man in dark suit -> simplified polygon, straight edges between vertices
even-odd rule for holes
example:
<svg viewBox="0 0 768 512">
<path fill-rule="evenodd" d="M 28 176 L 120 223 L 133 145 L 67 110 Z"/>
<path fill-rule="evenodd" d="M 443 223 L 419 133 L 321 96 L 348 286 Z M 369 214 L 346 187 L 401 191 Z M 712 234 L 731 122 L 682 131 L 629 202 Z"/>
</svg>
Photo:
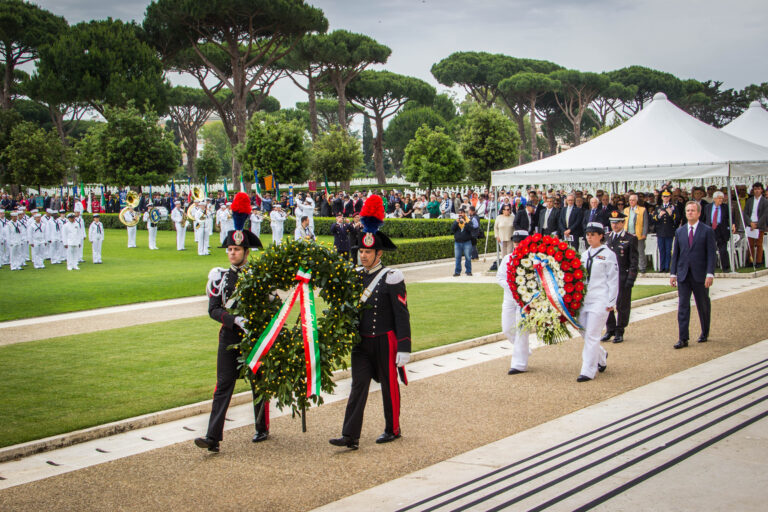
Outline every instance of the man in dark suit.
<svg viewBox="0 0 768 512">
<path fill-rule="evenodd" d="M 590 205 L 589 209 L 585 210 L 583 214 L 582 225 L 584 231 L 590 222 L 600 222 L 605 227 L 609 226 L 608 215 L 605 210 L 601 208 L 599 199 L 593 196 L 590 200 Z M 589 246 L 588 245 L 585 239 L 585 246 Z"/>
<path fill-rule="evenodd" d="M 536 205 L 530 202 L 527 202 L 525 207 L 516 213 L 513 223 L 514 231 L 526 231 L 530 234 L 533 234 L 535 227 L 534 212 Z"/>
<path fill-rule="evenodd" d="M 706 204 L 701 221 L 713 229 L 721 268 L 725 271 L 730 271 L 730 259 L 727 248 L 731 230 L 735 233 L 735 226 L 732 221 L 730 213 L 727 207 L 724 203 L 724 194 L 718 190 L 713 196 L 713 202 Z"/>
<path fill-rule="evenodd" d="M 611 213 L 610 220 L 612 232 L 606 237 L 606 245 L 615 253 L 619 270 L 619 280 L 618 295 L 615 310 L 610 312 L 606 323 L 606 333 L 600 341 L 607 341 L 614 337 L 614 343 L 620 343 L 624 341 L 623 335 L 629 321 L 631 306 L 631 300 L 632 288 L 637 277 L 639 260 L 638 241 L 636 236 L 625 231 L 624 226 L 626 215 L 614 209 Z"/>
<path fill-rule="evenodd" d="M 670 285 L 678 287 L 679 302 L 678 309 L 679 337 L 674 349 L 687 348 L 689 337 L 690 303 L 691 292 L 693 293 L 701 325 L 701 334 L 697 342 L 706 342 L 709 334 L 711 305 L 709 295 L 709 289 L 713 283 L 716 254 L 716 244 L 713 229 L 698 220 L 701 213 L 699 203 L 690 200 L 685 207 L 687 223 L 677 229 L 672 249 L 672 258 L 670 268 Z"/>
<path fill-rule="evenodd" d="M 539 223 L 538 221 L 539 232 L 545 235 L 550 235 L 559 236 L 558 232 L 559 226 L 559 209 L 554 207 L 554 196 L 548 196 L 545 201 L 545 207 L 539 213 Z"/>
<path fill-rule="evenodd" d="M 574 194 L 568 194 L 565 200 L 565 204 L 560 211 L 559 220 L 559 232 L 563 235 L 563 239 L 571 243 L 574 247 L 578 247 L 578 240 L 584 236 L 583 225 L 583 214 L 584 210 L 575 204 L 575 198 Z"/>
</svg>

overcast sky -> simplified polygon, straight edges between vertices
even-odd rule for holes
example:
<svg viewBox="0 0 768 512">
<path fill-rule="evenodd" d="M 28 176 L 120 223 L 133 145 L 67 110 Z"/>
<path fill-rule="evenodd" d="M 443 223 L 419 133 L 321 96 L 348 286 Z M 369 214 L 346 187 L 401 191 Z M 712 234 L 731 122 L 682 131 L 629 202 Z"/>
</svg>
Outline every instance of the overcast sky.
<svg viewBox="0 0 768 512">
<path fill-rule="evenodd" d="M 421 78 L 444 90 L 430 74 L 431 65 L 455 51 L 481 51 L 548 60 L 569 68 L 599 72 L 637 64 L 669 72 L 679 77 L 723 81 L 726 88 L 740 89 L 749 84 L 768 82 L 768 2 L 761 0 L 375 0 L 309 0 L 310 4 L 323 9 L 332 30 L 341 28 L 369 35 L 393 50 L 385 69 Z M 67 19 L 69 23 L 109 17 L 142 22 L 148 0 L 31 0 L 39 5 Z M 305 96 L 286 79 L 278 83 L 271 92 L 285 107 L 293 106 L 296 101 L 306 101 Z"/>
</svg>

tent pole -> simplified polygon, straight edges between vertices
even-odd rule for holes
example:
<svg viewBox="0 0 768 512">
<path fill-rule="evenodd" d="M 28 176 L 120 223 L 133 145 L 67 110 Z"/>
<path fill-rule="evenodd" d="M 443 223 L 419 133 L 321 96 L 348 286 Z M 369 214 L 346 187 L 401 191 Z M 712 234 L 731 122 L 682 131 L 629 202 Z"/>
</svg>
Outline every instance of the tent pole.
<svg viewBox="0 0 768 512">
<path fill-rule="evenodd" d="M 494 195 L 493 216 L 495 220 L 498 215 L 498 206 L 499 208 L 498 199 L 499 195 L 498 186 L 494 189 Z M 496 259 L 497 269 L 500 264 L 501 260 L 500 253 L 500 247 L 498 241 L 495 241 L 496 251 Z M 490 230 L 490 225 L 487 229 Z"/>
<path fill-rule="evenodd" d="M 483 261 L 485 264 L 486 260 L 487 248 L 489 236 L 490 226 L 492 217 L 491 213 L 492 209 L 489 207 L 490 199 L 486 204 L 486 217 L 488 222 L 487 227 L 486 237 L 485 244 L 485 248 L 483 254 Z M 493 187 L 490 195 L 494 193 L 495 187 Z"/>
<path fill-rule="evenodd" d="M 736 257 L 735 259 L 736 250 L 734 242 L 732 225 L 735 225 L 735 219 L 731 219 L 733 213 L 731 194 L 732 189 L 731 180 L 731 166 L 729 161 L 728 168 L 727 186 L 728 200 L 728 210 L 729 214 L 728 217 L 730 221 L 728 228 L 730 244 L 730 248 L 728 252 L 728 256 L 730 260 L 730 272 L 736 272 Z"/>
</svg>

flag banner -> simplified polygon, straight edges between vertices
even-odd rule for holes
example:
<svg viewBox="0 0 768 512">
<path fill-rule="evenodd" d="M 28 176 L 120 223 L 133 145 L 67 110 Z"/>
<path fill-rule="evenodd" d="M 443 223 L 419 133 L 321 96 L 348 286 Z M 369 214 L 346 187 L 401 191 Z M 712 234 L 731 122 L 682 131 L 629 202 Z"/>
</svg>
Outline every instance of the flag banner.
<svg viewBox="0 0 768 512">
<path fill-rule="evenodd" d="M 292 207 L 294 206 L 294 200 L 293 189 L 293 185 L 289 185 L 289 206 Z"/>
<path fill-rule="evenodd" d="M 208 196 L 208 189 L 207 176 L 205 176 L 204 179 L 204 193 L 207 198 Z"/>
<path fill-rule="evenodd" d="M 256 191 L 255 194 L 256 198 L 255 199 L 255 203 L 258 208 L 262 208 L 262 202 L 263 198 L 262 198 L 258 175 L 258 170 L 254 167 L 254 179 Z"/>
</svg>

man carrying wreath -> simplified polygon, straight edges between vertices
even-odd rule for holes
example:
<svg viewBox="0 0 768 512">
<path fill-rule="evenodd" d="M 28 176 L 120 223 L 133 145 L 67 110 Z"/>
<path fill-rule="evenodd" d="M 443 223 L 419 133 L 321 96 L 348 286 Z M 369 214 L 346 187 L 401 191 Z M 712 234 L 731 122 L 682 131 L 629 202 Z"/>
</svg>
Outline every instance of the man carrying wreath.
<svg viewBox="0 0 768 512">
<path fill-rule="evenodd" d="M 396 250 L 395 246 L 387 235 L 377 230 L 383 223 L 385 214 L 381 197 L 373 195 L 366 200 L 360 215 L 363 228 L 358 240 L 362 279 L 365 289 L 361 298 L 360 320 L 359 324 L 360 342 L 353 347 L 351 354 L 352 383 L 344 420 L 341 437 L 328 440 L 332 445 L 354 449 L 358 448 L 364 412 L 371 378 L 378 381 L 381 385 L 386 430 L 376 439 L 376 443 L 387 443 L 402 437 L 399 423 L 400 407 L 400 396 L 398 376 L 407 384 L 404 365 L 410 360 L 411 343 L 410 321 L 404 277 L 401 271 L 384 268 L 380 260 L 384 250 Z"/>
</svg>

